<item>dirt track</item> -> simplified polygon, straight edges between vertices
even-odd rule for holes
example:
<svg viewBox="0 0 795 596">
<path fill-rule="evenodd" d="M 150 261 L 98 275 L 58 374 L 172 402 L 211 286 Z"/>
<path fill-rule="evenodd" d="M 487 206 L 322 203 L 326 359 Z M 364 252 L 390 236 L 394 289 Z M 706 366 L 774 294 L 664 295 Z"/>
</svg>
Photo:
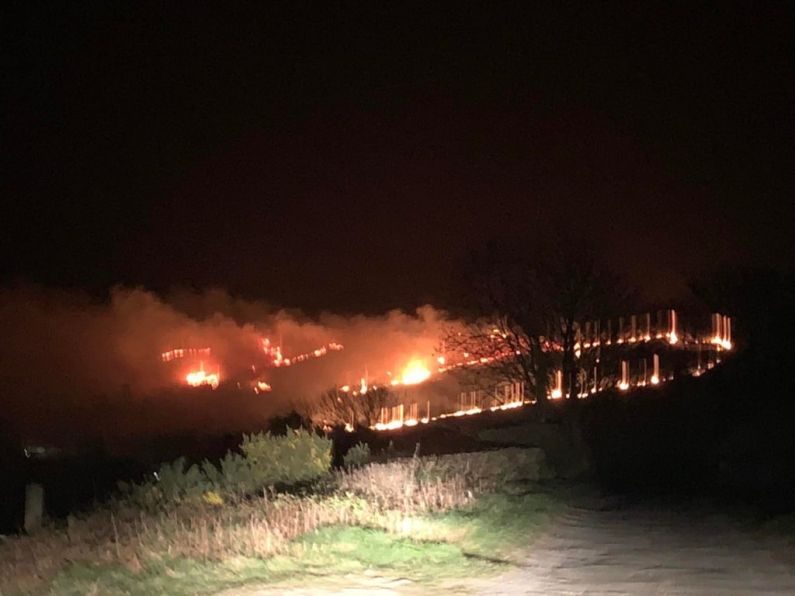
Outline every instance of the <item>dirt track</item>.
<svg viewBox="0 0 795 596">
<path fill-rule="evenodd" d="M 572 508 L 565 512 L 546 535 L 532 545 L 532 551 L 522 568 L 510 572 L 496 580 L 468 582 L 467 589 L 486 594 L 685 594 L 689 595 L 724 594 L 795 594 L 795 550 L 784 537 L 743 530 L 739 523 L 726 516 L 712 514 L 705 508 L 677 512 L 657 508 L 630 506 L 607 510 Z"/>
<path fill-rule="evenodd" d="M 406 580 L 373 576 L 324 580 L 318 588 L 239 590 L 227 594 L 439 594 L 452 593 L 566 595 L 577 594 L 604 595 L 748 595 L 752 594 L 795 595 L 795 549 L 785 537 L 743 529 L 741 524 L 727 516 L 714 514 L 707 507 L 695 508 L 686 511 L 627 505 L 606 508 L 607 502 L 595 502 L 587 507 L 571 507 L 564 512 L 544 536 L 533 542 L 523 564 L 498 577 L 462 580 L 431 588 L 414 585 Z"/>
</svg>

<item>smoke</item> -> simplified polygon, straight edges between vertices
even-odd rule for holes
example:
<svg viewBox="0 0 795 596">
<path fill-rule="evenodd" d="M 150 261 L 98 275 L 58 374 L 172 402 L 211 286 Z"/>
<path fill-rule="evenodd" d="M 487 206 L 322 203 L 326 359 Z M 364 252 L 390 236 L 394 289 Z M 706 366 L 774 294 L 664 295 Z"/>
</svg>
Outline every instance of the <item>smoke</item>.
<svg viewBox="0 0 795 596">
<path fill-rule="evenodd" d="M 446 323 L 446 314 L 426 305 L 411 314 L 395 311 L 379 316 L 341 316 L 327 313 L 311 319 L 295 311 L 277 310 L 265 303 L 236 299 L 218 288 L 202 292 L 176 291 L 164 299 L 143 289 L 114 287 L 106 301 L 98 302 L 80 293 L 29 287 L 0 290 L 0 319 L 4 336 L 0 346 L 0 385 L 6 421 L 28 431 L 46 427 L 71 427 L 82 422 L 87 429 L 103 426 L 108 411 L 124 411 L 124 428 L 118 432 L 166 432 L 174 428 L 198 425 L 198 431 L 221 430 L 238 431 L 261 423 L 263 417 L 288 410 L 294 401 L 311 399 L 335 384 L 357 384 L 361 378 L 383 382 L 414 358 L 431 359 Z M 291 366 L 272 367 L 262 349 L 263 338 L 280 347 L 284 358 L 314 351 L 333 342 L 345 347 Z M 222 384 L 217 391 L 185 387 L 185 375 L 198 364 L 221 375 Z M 165 363 L 160 354 L 176 348 L 210 348 L 210 356 L 177 358 Z M 273 391 L 256 395 L 252 389 L 253 378 L 267 381 Z"/>
</svg>

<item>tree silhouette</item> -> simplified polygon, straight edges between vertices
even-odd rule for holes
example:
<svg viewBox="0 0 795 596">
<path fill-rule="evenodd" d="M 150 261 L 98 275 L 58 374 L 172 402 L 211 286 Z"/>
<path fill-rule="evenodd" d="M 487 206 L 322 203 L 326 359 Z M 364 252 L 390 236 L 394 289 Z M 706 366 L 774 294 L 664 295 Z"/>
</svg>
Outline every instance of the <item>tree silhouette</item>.
<svg viewBox="0 0 795 596">
<path fill-rule="evenodd" d="M 465 284 L 470 297 L 469 322 L 464 328 L 450 329 L 445 337 L 445 351 L 460 353 L 475 366 L 465 368 L 471 375 L 506 380 L 521 380 L 540 404 L 546 401 L 553 372 L 558 368 L 563 374 L 563 395 L 576 397 L 580 376 L 578 372 L 583 365 L 578 356 L 579 329 L 584 321 L 599 319 L 630 302 L 630 296 L 617 276 L 599 263 L 590 245 L 581 239 L 560 237 L 556 240 L 529 247 L 503 242 L 490 242 L 483 251 L 471 254 L 465 270 Z"/>
</svg>

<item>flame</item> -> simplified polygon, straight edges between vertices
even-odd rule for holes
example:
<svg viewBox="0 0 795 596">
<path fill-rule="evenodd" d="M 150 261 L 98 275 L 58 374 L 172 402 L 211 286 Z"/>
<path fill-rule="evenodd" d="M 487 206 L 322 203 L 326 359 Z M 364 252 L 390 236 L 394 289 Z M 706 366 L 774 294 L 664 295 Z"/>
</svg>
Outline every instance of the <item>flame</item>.
<svg viewBox="0 0 795 596">
<path fill-rule="evenodd" d="M 164 362 L 169 362 L 173 360 L 180 359 L 187 357 L 206 357 L 210 356 L 210 347 L 206 348 L 177 348 L 161 353 L 161 360 Z"/>
<path fill-rule="evenodd" d="M 281 346 L 271 344 L 270 338 L 260 338 L 260 345 L 261 349 L 270 359 L 271 364 L 275 367 L 290 366 L 314 358 L 321 358 L 331 351 L 340 351 L 345 348 L 342 344 L 335 342 L 331 342 L 309 352 L 287 357 L 283 355 Z"/>
<path fill-rule="evenodd" d="M 430 421 L 434 421 L 452 417 L 458 417 L 476 415 L 486 411 L 480 407 L 471 407 L 469 408 L 464 408 L 448 413 L 443 413 L 437 416 L 430 418 L 423 418 L 418 422 L 425 423 Z M 490 407 L 486 410 L 493 412 L 509 410 L 521 407 L 530 402 L 523 400 L 519 400 Z M 397 428 L 402 425 L 395 426 L 395 421 L 391 421 L 390 428 Z M 405 425 L 409 425 L 407 422 Z"/>
<path fill-rule="evenodd" d="M 216 389 L 219 385 L 220 381 L 220 375 L 218 372 L 214 373 L 206 373 L 202 364 L 199 370 L 189 372 L 185 378 L 187 384 L 193 387 L 199 387 L 203 385 L 209 385 L 212 389 Z"/>
<path fill-rule="evenodd" d="M 431 371 L 426 366 L 422 360 L 416 359 L 409 362 L 407 366 L 403 370 L 401 374 L 401 380 L 404 385 L 412 385 L 421 383 L 428 379 L 431 375 Z"/>
<path fill-rule="evenodd" d="M 563 381 L 562 370 L 556 370 L 554 377 L 554 384 L 550 392 L 549 397 L 552 399 L 557 399 L 562 398 L 563 394 Z"/>
<path fill-rule="evenodd" d="M 260 393 L 269 392 L 273 389 L 270 384 L 264 381 L 257 381 L 257 382 L 254 388 L 255 393 L 259 394 Z"/>
</svg>

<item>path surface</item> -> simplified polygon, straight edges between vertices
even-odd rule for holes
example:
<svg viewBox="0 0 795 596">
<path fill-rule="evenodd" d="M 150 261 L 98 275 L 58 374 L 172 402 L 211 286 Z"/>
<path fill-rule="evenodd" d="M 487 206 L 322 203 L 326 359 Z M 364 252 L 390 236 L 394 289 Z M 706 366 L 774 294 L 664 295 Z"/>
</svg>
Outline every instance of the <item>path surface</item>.
<svg viewBox="0 0 795 596">
<path fill-rule="evenodd" d="M 646 507 L 631 506 L 608 510 L 573 508 L 564 513 L 548 533 L 532 545 L 532 552 L 522 568 L 509 572 L 496 581 L 479 580 L 468 585 L 471 590 L 484 594 L 589 594 L 692 595 L 749 594 L 795 595 L 795 548 L 783 537 L 746 530 L 729 517 L 710 513 L 708 509 L 675 512 Z"/>
<path fill-rule="evenodd" d="M 784 537 L 747 530 L 729 516 L 713 514 L 708 508 L 675 511 L 645 506 L 622 505 L 611 507 L 605 502 L 594 502 L 590 506 L 567 508 L 546 534 L 531 544 L 525 563 L 498 577 L 475 579 L 467 578 L 435 588 L 421 587 L 405 580 L 376 577 L 338 578 L 315 588 L 285 589 L 257 589 L 228 592 L 240 595 L 292 594 L 448 594 L 617 595 L 795 595 L 795 548 Z"/>
</svg>

